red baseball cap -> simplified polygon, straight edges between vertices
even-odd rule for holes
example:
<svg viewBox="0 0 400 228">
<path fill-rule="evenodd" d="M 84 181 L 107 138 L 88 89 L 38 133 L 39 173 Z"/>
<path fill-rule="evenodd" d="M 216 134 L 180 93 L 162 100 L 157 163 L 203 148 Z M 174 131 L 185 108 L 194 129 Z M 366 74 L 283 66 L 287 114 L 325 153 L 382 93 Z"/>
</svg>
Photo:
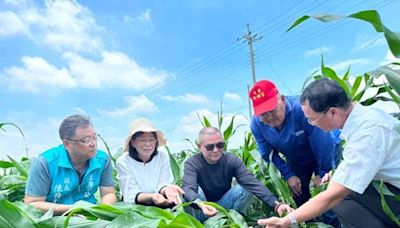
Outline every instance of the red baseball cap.
<svg viewBox="0 0 400 228">
<path fill-rule="evenodd" d="M 261 80 L 257 82 L 256 82 L 252 88 L 250 89 L 249 96 L 252 101 L 253 106 L 255 115 L 258 116 L 264 113 L 275 109 L 277 105 L 279 92 L 276 86 L 273 82 L 266 80 Z"/>
</svg>

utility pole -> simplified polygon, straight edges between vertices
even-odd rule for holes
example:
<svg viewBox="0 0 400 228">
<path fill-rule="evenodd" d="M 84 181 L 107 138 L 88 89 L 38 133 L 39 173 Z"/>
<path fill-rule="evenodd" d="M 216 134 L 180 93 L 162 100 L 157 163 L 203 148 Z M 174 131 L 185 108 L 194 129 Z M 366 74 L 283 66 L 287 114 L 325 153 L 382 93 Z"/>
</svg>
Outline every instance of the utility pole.
<svg viewBox="0 0 400 228">
<path fill-rule="evenodd" d="M 250 32 L 249 24 L 247 24 L 247 33 L 238 38 L 237 37 L 237 41 L 243 40 L 243 43 L 246 42 L 248 43 L 250 50 L 250 57 L 252 69 L 252 75 L 253 85 L 254 85 L 256 81 L 255 68 L 254 57 L 253 46 L 253 42 L 260 40 L 263 37 L 257 37 L 258 34 L 252 35 L 251 30 Z"/>
<path fill-rule="evenodd" d="M 253 46 L 253 42 L 260 40 L 263 37 L 257 37 L 258 34 L 252 35 L 249 26 L 249 22 L 247 25 L 247 34 L 242 35 L 241 37 L 237 38 L 237 41 L 243 40 L 243 43 L 246 42 L 248 43 L 250 50 L 250 56 L 252 71 L 252 79 L 253 85 L 254 85 L 256 81 L 255 68 L 254 57 Z M 251 103 L 250 99 L 248 100 L 249 106 L 249 117 L 251 120 L 252 112 L 251 107 Z M 247 91 L 249 94 L 250 87 L 250 86 L 251 85 L 247 84 Z"/>
</svg>

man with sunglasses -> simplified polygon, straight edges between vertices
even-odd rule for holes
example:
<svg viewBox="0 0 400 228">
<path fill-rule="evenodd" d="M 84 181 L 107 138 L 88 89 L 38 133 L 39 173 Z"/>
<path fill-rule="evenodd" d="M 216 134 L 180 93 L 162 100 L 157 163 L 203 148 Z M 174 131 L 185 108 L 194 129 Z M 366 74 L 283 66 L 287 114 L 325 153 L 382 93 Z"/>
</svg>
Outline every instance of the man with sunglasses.
<svg viewBox="0 0 400 228">
<path fill-rule="evenodd" d="M 97 203 L 94 195 L 100 188 L 101 203 L 110 204 L 116 201 L 112 171 L 112 167 L 110 159 L 105 152 L 97 150 L 97 135 L 90 121 L 87 117 L 80 115 L 71 115 L 63 120 L 59 129 L 59 134 L 63 144 L 42 153 L 38 158 L 33 161 L 30 169 L 26 186 L 24 202 L 43 211 L 54 210 L 54 214 L 58 215 L 63 213 L 70 209 L 72 204 L 80 200 L 86 201 L 92 203 Z"/>
<path fill-rule="evenodd" d="M 254 111 L 254 115 L 251 121 L 251 130 L 257 143 L 259 151 L 264 160 L 268 162 L 272 161 L 288 184 L 292 192 L 297 206 L 304 204 L 311 197 L 309 188 L 311 179 L 314 173 L 314 186 L 318 187 L 321 183 L 321 178 L 328 172 L 336 167 L 340 160 L 342 150 L 338 131 L 326 132 L 314 126 L 320 121 L 324 114 L 319 115 L 312 119 L 307 119 L 302 110 L 298 97 L 287 97 L 280 95 L 276 86 L 273 82 L 266 80 L 256 82 L 249 92 L 249 96 L 252 101 Z M 340 222 L 333 212 L 331 211 L 323 215 L 323 221 L 326 223 L 336 227 L 341 227 Z M 279 153 L 283 154 L 284 160 Z"/>
<path fill-rule="evenodd" d="M 289 212 L 293 210 L 287 205 L 278 201 L 278 200 L 266 187 L 249 172 L 243 162 L 236 156 L 230 153 L 224 153 L 225 144 L 221 132 L 216 128 L 210 127 L 201 129 L 197 143 L 199 149 L 201 153 L 194 155 L 187 160 L 184 165 L 184 174 L 182 180 L 182 188 L 185 192 L 184 196 L 187 201 L 195 202 L 201 210 L 189 208 L 189 212 L 202 222 L 208 218 L 215 215 L 218 211 L 213 207 L 202 202 L 207 201 L 215 202 L 227 209 L 233 209 L 245 215 L 247 207 L 251 204 L 252 193 L 265 203 L 275 209 L 275 212 L 281 215 L 284 211 Z M 232 187 L 232 180 L 234 176 L 239 184 Z"/>
</svg>

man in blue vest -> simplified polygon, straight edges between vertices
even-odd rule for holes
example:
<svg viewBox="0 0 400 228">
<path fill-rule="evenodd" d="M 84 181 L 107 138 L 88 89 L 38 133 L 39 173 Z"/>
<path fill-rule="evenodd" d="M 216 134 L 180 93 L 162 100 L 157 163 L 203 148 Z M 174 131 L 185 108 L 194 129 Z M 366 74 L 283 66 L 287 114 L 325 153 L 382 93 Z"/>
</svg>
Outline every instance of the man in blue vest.
<svg viewBox="0 0 400 228">
<path fill-rule="evenodd" d="M 108 204 L 113 204 L 116 200 L 112 171 L 112 167 L 110 159 L 106 153 L 97 149 L 97 135 L 90 121 L 87 117 L 80 115 L 72 115 L 63 120 L 59 129 L 59 134 L 63 144 L 42 153 L 38 158 L 33 161 L 30 169 L 26 186 L 24 202 L 46 212 L 53 207 L 55 214 L 62 214 L 71 208 L 71 205 L 80 200 L 86 201 L 92 203 L 97 203 L 94 195 L 100 188 L 101 203 Z"/>
<path fill-rule="evenodd" d="M 249 92 L 249 96 L 252 101 L 255 114 L 251 121 L 251 130 L 257 143 L 259 151 L 264 160 L 270 162 L 270 154 L 273 162 L 287 182 L 294 196 L 297 206 L 304 204 L 311 197 L 309 189 L 310 181 L 314 173 L 314 185 L 319 187 L 322 177 L 336 166 L 340 159 L 342 150 L 338 136 L 340 132 L 334 131 L 330 132 L 326 132 L 314 126 L 316 122 L 308 121 L 303 112 L 298 97 L 287 97 L 280 95 L 276 86 L 273 82 L 266 80 L 261 80 L 256 83 Z M 331 212 L 324 215 L 324 222 L 337 227 L 341 227 L 338 218 Z M 285 161 L 279 154 L 284 154 Z"/>
</svg>

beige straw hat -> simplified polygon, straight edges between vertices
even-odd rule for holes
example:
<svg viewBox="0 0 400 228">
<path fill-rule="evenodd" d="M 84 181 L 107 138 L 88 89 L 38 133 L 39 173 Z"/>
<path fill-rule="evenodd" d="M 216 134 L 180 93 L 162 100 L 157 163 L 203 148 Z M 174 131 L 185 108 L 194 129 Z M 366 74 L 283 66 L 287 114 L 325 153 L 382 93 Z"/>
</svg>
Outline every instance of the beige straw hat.
<svg viewBox="0 0 400 228">
<path fill-rule="evenodd" d="M 155 132 L 157 137 L 158 145 L 159 147 L 165 145 L 167 141 L 165 138 L 163 133 L 159 130 L 154 127 L 153 123 L 148 120 L 144 118 L 140 118 L 135 120 L 131 123 L 131 124 L 129 132 L 124 144 L 124 152 L 128 152 L 129 148 L 129 144 L 132 137 L 135 133 L 140 132 Z"/>
</svg>

